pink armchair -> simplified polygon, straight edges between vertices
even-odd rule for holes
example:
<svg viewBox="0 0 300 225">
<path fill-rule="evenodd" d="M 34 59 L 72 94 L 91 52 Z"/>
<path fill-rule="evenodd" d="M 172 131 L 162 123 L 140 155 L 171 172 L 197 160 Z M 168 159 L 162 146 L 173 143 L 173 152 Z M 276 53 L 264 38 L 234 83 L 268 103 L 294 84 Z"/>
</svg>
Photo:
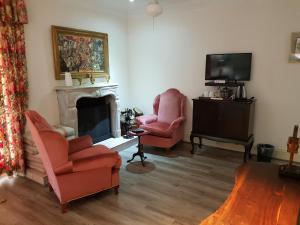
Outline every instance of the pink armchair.
<svg viewBox="0 0 300 225">
<path fill-rule="evenodd" d="M 149 145 L 169 149 L 181 140 L 183 139 L 184 135 L 185 108 L 186 102 L 186 97 L 176 89 L 168 89 L 167 91 L 157 96 L 154 101 L 153 106 L 153 114 L 141 116 L 136 118 L 137 122 L 141 128 L 150 131 L 150 135 L 145 135 L 141 137 L 141 144 Z"/>
<path fill-rule="evenodd" d="M 54 131 L 44 118 L 34 111 L 27 111 L 25 114 L 34 141 L 38 149 L 44 166 L 47 173 L 50 186 L 49 188 L 54 191 L 60 202 L 62 210 L 62 212 L 65 212 L 69 202 L 100 191 L 112 188 L 114 187 L 116 193 L 118 193 L 119 183 L 119 169 L 121 165 L 121 159 L 117 152 L 113 151 L 102 145 L 92 146 L 92 140 L 90 136 L 85 136 L 69 141 L 68 141 L 60 134 Z"/>
</svg>

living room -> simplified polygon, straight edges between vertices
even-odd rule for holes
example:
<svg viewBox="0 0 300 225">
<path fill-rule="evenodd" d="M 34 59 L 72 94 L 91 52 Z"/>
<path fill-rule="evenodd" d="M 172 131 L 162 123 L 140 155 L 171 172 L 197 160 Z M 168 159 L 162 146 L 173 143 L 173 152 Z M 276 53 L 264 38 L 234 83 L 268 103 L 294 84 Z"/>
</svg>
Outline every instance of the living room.
<svg viewBox="0 0 300 225">
<path fill-rule="evenodd" d="M 248 98 L 255 97 L 255 108 L 253 126 L 254 144 L 251 152 L 256 155 L 256 144 L 267 143 L 275 146 L 273 158 L 284 164 L 291 157 L 287 150 L 287 138 L 292 135 L 294 125 L 300 124 L 298 100 L 299 96 L 298 85 L 300 78 L 296 76 L 300 69 L 297 58 L 290 60 L 293 49 L 293 34 L 298 32 L 300 2 L 295 0 L 257 0 L 253 1 L 239 0 L 212 1 L 208 0 L 164 0 L 158 1 L 163 11 L 155 18 L 147 13 L 146 8 L 150 1 L 144 0 L 129 1 L 125 0 L 40 0 L 25 0 L 28 19 L 28 23 L 24 24 L 28 85 L 28 109 L 34 110 L 44 117 L 50 125 L 59 125 L 61 120 L 56 88 L 64 86 L 66 81 L 56 79 L 53 42 L 51 27 L 56 26 L 108 34 L 109 76 L 109 83 L 118 84 L 118 103 L 120 109 L 138 107 L 145 115 L 153 113 L 153 102 L 156 96 L 171 88 L 179 90 L 186 98 L 186 105 L 183 143 L 178 144 L 168 152 L 163 149 L 145 146 L 146 168 L 142 168 L 137 157 L 133 164 L 126 162 L 136 150 L 135 146 L 137 141 L 130 147 L 119 152 L 122 159 L 120 174 L 120 188 L 117 196 L 108 191 L 92 196 L 71 202 L 66 213 L 61 214 L 58 201 L 53 193 L 49 193 L 46 188 L 24 178 L 2 176 L 0 183 L 0 198 L 4 199 L 0 206 L 1 224 L 197 224 L 213 213 L 225 202 L 233 188 L 236 169 L 243 164 L 244 146 L 203 139 L 203 148 L 196 147 L 195 155 L 191 154 L 190 136 L 193 122 L 193 100 L 216 88 L 205 85 L 206 55 L 218 53 L 252 53 L 251 79 L 245 82 Z M 108 83 L 104 78 L 98 77 L 95 84 Z M 90 79 L 84 79 L 81 85 L 90 85 Z M 73 79 L 73 86 L 79 86 L 78 79 Z M 299 155 L 295 154 L 294 161 L 300 161 Z M 201 171 L 201 176 L 196 178 L 196 174 Z M 43 209 L 45 213 L 40 213 L 38 209 Z M 256 161 L 254 156 L 249 162 Z"/>
</svg>

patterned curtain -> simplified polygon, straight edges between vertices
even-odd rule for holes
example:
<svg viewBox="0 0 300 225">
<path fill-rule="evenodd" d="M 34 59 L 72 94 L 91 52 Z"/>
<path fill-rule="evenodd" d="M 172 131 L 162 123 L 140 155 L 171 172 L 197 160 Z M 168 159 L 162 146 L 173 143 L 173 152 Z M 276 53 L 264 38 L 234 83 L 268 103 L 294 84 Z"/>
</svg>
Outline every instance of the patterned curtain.
<svg viewBox="0 0 300 225">
<path fill-rule="evenodd" d="M 24 0 L 0 0 L 0 174 L 4 172 L 10 175 L 16 170 L 24 172 L 23 148 L 22 137 L 25 121 L 24 116 L 24 112 L 27 106 L 27 73 L 25 51 L 24 30 L 24 26 L 27 22 L 27 15 Z"/>
</svg>

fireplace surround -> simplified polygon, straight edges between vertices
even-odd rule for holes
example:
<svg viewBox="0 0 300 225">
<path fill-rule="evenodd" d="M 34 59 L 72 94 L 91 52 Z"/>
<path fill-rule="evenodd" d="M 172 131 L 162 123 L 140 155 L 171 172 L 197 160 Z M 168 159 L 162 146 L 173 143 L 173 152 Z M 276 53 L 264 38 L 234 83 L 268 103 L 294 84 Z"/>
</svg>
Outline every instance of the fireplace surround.
<svg viewBox="0 0 300 225">
<path fill-rule="evenodd" d="M 70 87 L 64 86 L 60 86 L 55 88 L 57 95 L 59 107 L 60 123 L 62 125 L 74 128 L 76 136 L 80 135 L 79 134 L 78 125 L 78 116 L 77 103 L 79 99 L 86 98 L 92 98 L 97 99 L 101 97 L 105 97 L 105 101 L 110 107 L 110 122 L 111 132 L 112 136 L 116 138 L 121 136 L 120 123 L 120 116 L 119 97 L 117 93 L 118 85 L 119 84 L 113 83 L 102 84 L 100 83 L 88 86 L 74 86 Z"/>
</svg>

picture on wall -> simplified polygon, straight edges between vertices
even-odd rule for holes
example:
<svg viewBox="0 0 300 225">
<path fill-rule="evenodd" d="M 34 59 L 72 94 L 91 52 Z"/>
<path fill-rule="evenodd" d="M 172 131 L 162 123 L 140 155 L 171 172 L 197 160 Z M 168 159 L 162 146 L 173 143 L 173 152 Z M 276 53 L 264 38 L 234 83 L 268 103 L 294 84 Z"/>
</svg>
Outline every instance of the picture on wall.
<svg viewBox="0 0 300 225">
<path fill-rule="evenodd" d="M 296 44 L 295 49 L 295 53 L 300 53 L 300 37 L 298 38 L 296 38 Z"/>
<path fill-rule="evenodd" d="M 52 26 L 52 40 L 54 56 L 55 72 L 55 76 L 57 80 L 64 79 L 64 72 L 70 72 L 73 78 L 85 78 L 93 76 L 94 77 L 104 77 L 109 81 L 109 74 L 108 39 L 108 35 L 104 33 L 61 27 L 56 26 Z"/>
<path fill-rule="evenodd" d="M 292 32 L 291 43 L 291 51 L 289 57 L 289 62 L 300 62 L 300 32 L 294 32 L 293 34 Z"/>
</svg>

